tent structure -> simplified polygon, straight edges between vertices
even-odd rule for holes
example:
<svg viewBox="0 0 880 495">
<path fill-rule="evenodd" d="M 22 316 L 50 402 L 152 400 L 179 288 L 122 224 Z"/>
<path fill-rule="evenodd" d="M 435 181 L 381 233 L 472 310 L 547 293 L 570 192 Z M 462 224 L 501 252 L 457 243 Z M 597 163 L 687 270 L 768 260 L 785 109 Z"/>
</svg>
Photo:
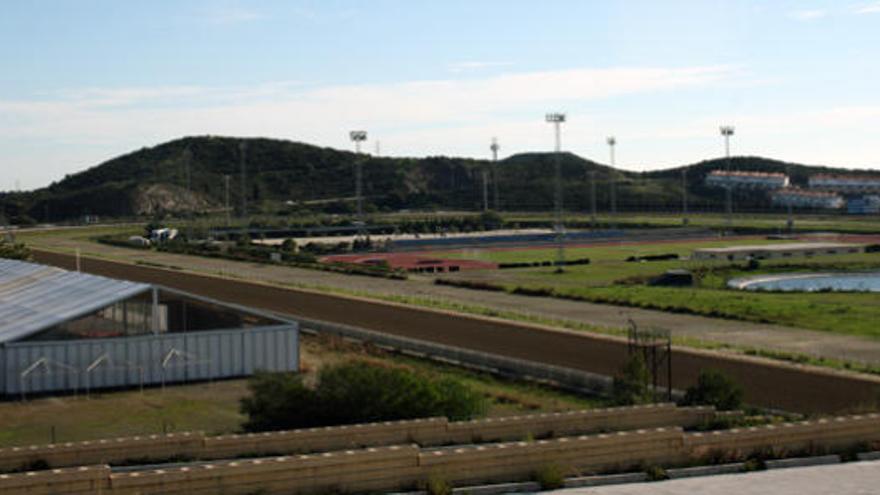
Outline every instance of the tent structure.
<svg viewBox="0 0 880 495">
<path fill-rule="evenodd" d="M 33 393 L 68 392 L 82 389 L 139 386 L 246 376 L 257 370 L 278 371 L 295 371 L 299 368 L 298 323 L 272 314 L 155 285 L 118 280 L 20 261 L 0 259 L 0 397 Z"/>
</svg>

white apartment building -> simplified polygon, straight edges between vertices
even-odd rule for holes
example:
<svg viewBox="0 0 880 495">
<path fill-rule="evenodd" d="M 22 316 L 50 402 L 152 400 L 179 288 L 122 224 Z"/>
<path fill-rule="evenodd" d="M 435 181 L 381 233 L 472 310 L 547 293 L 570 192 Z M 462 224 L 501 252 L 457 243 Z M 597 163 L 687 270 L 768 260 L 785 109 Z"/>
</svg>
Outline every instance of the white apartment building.
<svg viewBox="0 0 880 495">
<path fill-rule="evenodd" d="M 843 192 L 857 192 L 880 191 L 880 176 L 860 176 L 846 175 L 819 174 L 809 177 L 809 187 L 813 189 L 820 189 Z"/>
<path fill-rule="evenodd" d="M 760 172 L 738 171 L 712 170 L 706 177 L 705 181 L 706 185 L 716 187 L 746 188 L 757 189 L 776 189 L 788 187 L 789 183 L 789 179 L 787 175 L 780 173 L 766 173 Z"/>
<path fill-rule="evenodd" d="M 836 193 L 832 192 L 816 191 L 793 188 L 787 188 L 772 192 L 772 201 L 774 205 L 781 206 L 790 206 L 800 208 L 808 208 L 837 209 L 842 208 L 845 204 L 843 197 Z"/>
</svg>

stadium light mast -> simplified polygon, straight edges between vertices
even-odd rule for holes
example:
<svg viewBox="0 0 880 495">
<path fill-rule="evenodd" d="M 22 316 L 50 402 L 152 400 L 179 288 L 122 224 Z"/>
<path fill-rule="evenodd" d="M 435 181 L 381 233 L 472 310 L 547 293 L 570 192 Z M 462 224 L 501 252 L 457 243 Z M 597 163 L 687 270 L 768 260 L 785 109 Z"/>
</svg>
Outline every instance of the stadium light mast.
<svg viewBox="0 0 880 495">
<path fill-rule="evenodd" d="M 186 180 L 186 185 L 188 200 L 190 202 L 188 214 L 187 229 L 187 243 L 193 240 L 193 217 L 194 201 L 192 187 L 192 182 L 191 165 L 192 153 L 188 144 L 183 151 L 183 156 Z"/>
<path fill-rule="evenodd" d="M 606 140 L 609 147 L 610 159 L 610 165 L 612 169 L 610 184 L 610 197 L 611 207 L 612 227 L 616 229 L 617 227 L 616 219 L 617 215 L 617 198 L 615 168 L 616 164 L 615 147 L 617 143 L 615 136 L 608 136 Z"/>
<path fill-rule="evenodd" d="M 362 195 L 363 187 L 363 173 L 361 151 L 361 143 L 367 140 L 367 132 L 362 130 L 356 130 L 349 133 L 350 139 L 355 143 L 356 159 L 356 168 L 355 172 L 356 178 L 356 195 L 357 219 L 359 223 L 359 231 L 363 224 L 363 199 Z"/>
<path fill-rule="evenodd" d="M 730 179 L 731 166 L 730 145 L 730 138 L 734 135 L 735 129 L 733 126 L 720 126 L 720 132 L 725 142 L 726 171 L 728 172 L 728 182 Z M 732 185 L 729 181 L 726 188 L 726 205 L 727 225 L 728 229 L 732 228 L 733 202 Z"/>
<path fill-rule="evenodd" d="M 241 206 L 242 210 L 241 213 L 243 222 L 242 229 L 243 235 L 247 233 L 248 225 L 247 216 L 248 212 L 247 201 L 246 178 L 246 160 L 247 142 L 243 140 L 239 142 L 240 173 L 241 185 Z"/>
<path fill-rule="evenodd" d="M 231 220 L 230 215 L 231 215 L 230 208 L 230 177 L 229 173 L 224 175 L 225 191 L 225 201 L 226 221 L 226 225 L 228 228 L 231 224 Z"/>
<path fill-rule="evenodd" d="M 688 201 L 687 178 L 687 167 L 683 167 L 681 175 L 682 185 L 682 222 L 685 227 L 689 224 L 688 213 Z"/>
<path fill-rule="evenodd" d="M 492 173 L 493 195 L 493 203 L 495 211 L 500 211 L 498 179 L 498 152 L 500 149 L 497 138 L 493 137 L 490 147 L 492 154 Z"/>
<path fill-rule="evenodd" d="M 596 179 L 597 171 L 594 169 L 589 172 L 590 177 L 591 197 L 591 222 L 593 229 L 597 229 L 598 226 L 597 221 L 597 198 Z"/>
<path fill-rule="evenodd" d="M 790 199 L 787 203 L 787 230 L 789 235 L 793 234 L 794 225 L 793 210 L 793 203 Z M 791 165 L 786 165 L 786 175 L 790 186 L 791 184 Z"/>
<path fill-rule="evenodd" d="M 566 121 L 566 115 L 563 113 L 548 113 L 545 118 L 547 122 L 553 124 L 555 133 L 554 173 L 555 177 L 554 184 L 554 228 L 556 236 L 557 246 L 557 273 L 562 273 L 565 261 L 564 248 L 563 202 L 563 195 L 561 173 L 561 124 Z"/>
</svg>

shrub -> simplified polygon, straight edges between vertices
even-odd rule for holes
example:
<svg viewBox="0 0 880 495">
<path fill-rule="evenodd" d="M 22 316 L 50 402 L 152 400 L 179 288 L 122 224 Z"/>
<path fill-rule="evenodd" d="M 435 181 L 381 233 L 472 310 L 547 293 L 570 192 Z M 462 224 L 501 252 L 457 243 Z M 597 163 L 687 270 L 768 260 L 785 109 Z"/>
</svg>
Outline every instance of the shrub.
<svg viewBox="0 0 880 495">
<path fill-rule="evenodd" d="M 249 418 L 242 427 L 248 431 L 256 431 L 406 419 L 434 416 L 445 416 L 453 420 L 469 419 L 484 413 L 486 406 L 485 398 L 455 379 L 449 378 L 432 378 L 403 368 L 382 366 L 361 361 L 325 367 L 320 371 L 316 385 L 312 387 L 305 386 L 301 375 L 262 373 L 254 376 L 248 384 L 252 394 L 241 401 L 241 409 Z"/>
<path fill-rule="evenodd" d="M 649 467 L 645 471 L 649 481 L 659 481 L 668 480 L 669 478 L 668 474 L 665 469 L 659 466 L 654 465 Z"/>
<path fill-rule="evenodd" d="M 704 370 L 699 373 L 697 384 L 688 388 L 682 401 L 682 405 L 711 405 L 720 410 L 729 410 L 740 409 L 742 405 L 743 392 L 742 387 L 720 371 L 714 370 Z"/>
<path fill-rule="evenodd" d="M 435 474 L 431 474 L 425 484 L 425 490 L 428 495 L 451 495 L 453 491 L 452 485 L 444 478 Z"/>
<path fill-rule="evenodd" d="M 32 260 L 32 254 L 29 248 L 25 244 L 12 242 L 0 238 L 0 258 L 3 258 L 28 261 Z"/>
<path fill-rule="evenodd" d="M 650 374 L 643 357 L 640 353 L 635 353 L 629 357 L 618 375 L 614 377 L 612 389 L 612 399 L 616 405 L 630 405 L 648 403 L 653 399 L 650 387 Z"/>
<path fill-rule="evenodd" d="M 537 469 L 534 474 L 534 479 L 540 486 L 542 490 L 552 490 L 559 489 L 564 487 L 564 479 L 565 477 L 562 468 L 555 464 L 546 464 Z"/>
</svg>

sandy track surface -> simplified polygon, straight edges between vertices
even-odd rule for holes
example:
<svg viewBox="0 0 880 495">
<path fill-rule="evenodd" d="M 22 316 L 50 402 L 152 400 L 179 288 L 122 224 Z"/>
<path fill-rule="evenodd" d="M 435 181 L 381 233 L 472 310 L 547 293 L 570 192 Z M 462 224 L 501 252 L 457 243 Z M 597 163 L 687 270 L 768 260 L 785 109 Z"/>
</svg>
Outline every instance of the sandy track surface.
<svg viewBox="0 0 880 495">
<path fill-rule="evenodd" d="M 78 247 L 85 256 L 90 255 L 132 263 L 150 263 L 200 273 L 225 276 L 286 286 L 323 288 L 327 287 L 359 292 L 366 296 L 391 295 L 429 298 L 537 316 L 548 319 L 577 321 L 603 327 L 620 328 L 631 318 L 642 327 L 656 327 L 668 329 L 678 336 L 745 347 L 761 348 L 880 365 L 880 340 L 773 325 L 584 302 L 523 296 L 434 285 L 432 277 L 414 276 L 405 282 L 364 276 L 351 276 L 320 271 L 128 249 L 69 239 L 64 239 L 42 247 L 70 254 Z"/>
</svg>

